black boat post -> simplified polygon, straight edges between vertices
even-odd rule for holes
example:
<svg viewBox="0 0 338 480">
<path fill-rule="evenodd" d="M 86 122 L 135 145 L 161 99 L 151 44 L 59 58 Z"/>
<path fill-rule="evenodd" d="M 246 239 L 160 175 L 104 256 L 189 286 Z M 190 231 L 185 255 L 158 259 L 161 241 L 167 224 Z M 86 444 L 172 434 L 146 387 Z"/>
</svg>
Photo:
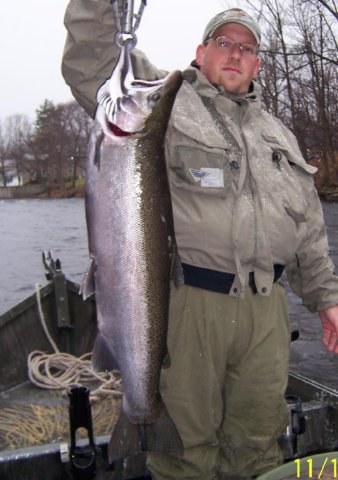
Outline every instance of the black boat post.
<svg viewBox="0 0 338 480">
<path fill-rule="evenodd" d="M 57 326 L 60 333 L 60 344 L 62 352 L 70 353 L 70 333 L 73 327 L 69 311 L 69 307 L 66 278 L 61 268 L 61 262 L 59 259 L 53 260 L 50 250 L 47 253 L 43 252 L 42 257 L 43 264 L 45 268 L 45 275 L 47 279 L 53 283 L 54 288 L 55 302 L 57 321 Z"/>
<path fill-rule="evenodd" d="M 72 472 L 73 480 L 91 480 L 95 478 L 96 470 L 96 456 L 93 432 L 91 410 L 89 396 L 90 392 L 89 388 L 81 386 L 73 387 L 68 394 L 70 402 L 69 408 L 70 430 L 71 441 L 70 452 L 70 457 Z M 87 431 L 88 439 L 88 443 L 81 447 L 76 440 L 76 435 L 79 428 L 85 429 Z"/>
</svg>

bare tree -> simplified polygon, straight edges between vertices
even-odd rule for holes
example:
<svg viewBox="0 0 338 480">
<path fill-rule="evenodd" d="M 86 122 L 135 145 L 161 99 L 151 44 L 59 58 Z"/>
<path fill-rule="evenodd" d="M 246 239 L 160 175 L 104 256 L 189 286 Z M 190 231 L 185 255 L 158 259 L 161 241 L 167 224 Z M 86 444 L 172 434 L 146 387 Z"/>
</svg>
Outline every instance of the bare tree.
<svg viewBox="0 0 338 480">
<path fill-rule="evenodd" d="M 69 144 L 68 145 L 68 161 L 72 163 L 73 167 L 72 180 L 72 186 L 75 187 L 75 183 L 78 176 L 79 167 L 84 168 L 83 164 L 87 153 L 87 147 L 89 139 L 90 130 L 92 125 L 92 120 L 84 110 L 74 101 L 63 105 L 62 106 L 62 115 L 65 123 L 65 127 Z"/>
<path fill-rule="evenodd" d="M 303 55 L 305 67 L 300 71 L 297 79 L 298 89 L 303 94 L 298 96 L 299 100 L 299 109 L 307 119 L 306 131 L 308 147 L 314 148 L 320 152 L 323 182 L 327 183 L 338 178 L 338 170 L 334 160 L 335 153 L 338 141 L 337 131 L 335 127 L 337 112 L 337 66 L 330 59 L 330 53 L 334 47 L 335 41 L 330 34 L 331 30 L 328 26 L 328 20 L 323 13 L 323 8 L 319 6 L 319 2 L 308 4 L 305 9 L 304 0 L 293 0 L 294 8 L 294 17 L 303 48 Z"/>
<path fill-rule="evenodd" d="M 304 4 L 307 3 L 311 3 L 316 6 L 320 5 L 324 8 L 337 20 L 338 20 L 338 5 L 336 1 L 334 0 L 302 0 Z"/>
<path fill-rule="evenodd" d="M 48 99 L 36 110 L 36 118 L 34 126 L 30 124 L 28 118 L 22 115 L 14 115 L 7 118 L 2 126 L 0 123 L 0 174 L 2 178 L 2 184 L 6 186 L 8 182 L 6 171 L 6 160 L 10 159 L 16 162 L 16 175 L 20 180 L 24 170 L 30 182 L 34 181 L 46 185 L 49 192 L 55 187 L 64 189 L 66 180 L 72 182 L 73 188 L 81 168 L 84 169 L 84 165 L 92 120 L 76 102 L 56 105 Z"/>
<path fill-rule="evenodd" d="M 55 106 L 51 101 L 46 100 L 37 111 L 37 115 L 35 125 L 35 129 L 31 139 L 30 147 L 36 160 L 39 181 L 45 183 L 50 191 L 55 185 L 60 189 L 64 190 L 65 186 L 65 181 L 71 181 L 74 188 L 79 172 L 79 168 L 83 166 L 83 162 L 86 155 L 90 129 L 92 121 L 82 108 L 75 102 L 70 102 L 66 104 L 60 104 Z"/>
<path fill-rule="evenodd" d="M 337 165 L 334 160 L 338 148 L 337 115 L 338 92 L 337 83 L 337 27 L 337 0 L 289 0 L 286 4 L 280 0 L 262 0 L 258 3 L 254 0 L 247 0 L 246 3 L 259 21 L 264 33 L 261 54 L 263 64 L 260 79 L 263 85 L 263 100 L 268 110 L 283 120 L 296 135 L 305 158 L 309 159 L 314 151 L 321 156 L 321 170 L 325 182 L 337 181 L 338 175 Z"/>
<path fill-rule="evenodd" d="M 338 64 L 337 52 L 338 48 L 337 32 L 338 26 L 338 4 L 333 0 L 293 0 L 295 8 L 294 12 L 296 16 L 300 11 L 307 16 L 308 25 L 321 22 L 321 30 L 326 33 L 322 38 L 323 44 L 315 43 L 307 46 L 307 51 L 316 57 L 337 66 Z M 309 12 L 311 12 L 311 17 L 310 19 Z"/>
<path fill-rule="evenodd" d="M 3 134 L 3 128 L 1 122 L 0 124 L 0 171 L 2 179 L 2 184 L 5 188 L 7 185 L 7 180 L 5 166 L 5 161 L 6 147 L 5 140 Z"/>
<path fill-rule="evenodd" d="M 23 172 L 25 168 L 25 158 L 27 151 L 28 144 L 32 129 L 31 123 L 27 116 L 18 114 L 6 118 L 4 125 L 5 149 L 7 159 L 15 161 L 16 171 L 16 176 L 20 184 L 23 178 Z"/>
<path fill-rule="evenodd" d="M 34 131 L 31 138 L 30 147 L 33 154 L 36 160 L 37 170 L 37 180 L 46 184 L 48 191 L 54 186 L 64 189 L 64 168 L 67 158 L 68 141 L 63 114 L 63 110 L 61 106 L 55 106 L 53 102 L 46 100 L 37 111 Z"/>
</svg>

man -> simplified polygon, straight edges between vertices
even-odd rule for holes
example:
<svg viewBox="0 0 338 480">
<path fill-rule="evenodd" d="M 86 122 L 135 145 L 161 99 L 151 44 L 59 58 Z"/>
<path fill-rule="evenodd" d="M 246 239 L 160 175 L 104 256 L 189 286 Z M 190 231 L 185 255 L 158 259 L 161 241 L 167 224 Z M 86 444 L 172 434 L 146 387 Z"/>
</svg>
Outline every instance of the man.
<svg viewBox="0 0 338 480">
<path fill-rule="evenodd" d="M 314 168 L 306 164 L 290 131 L 277 120 L 262 109 L 259 88 L 255 81 L 261 64 L 258 55 L 261 34 L 256 21 L 240 9 L 232 9 L 215 16 L 208 24 L 196 52 L 196 61 L 184 72 L 184 81 L 178 93 L 166 135 L 166 156 L 173 206 L 176 236 L 184 272 L 184 284 L 171 292 L 168 344 L 172 367 L 162 372 L 160 389 L 162 396 L 183 440 L 185 451 L 182 460 L 153 453 L 149 456 L 149 467 L 155 480 L 195 480 L 252 478 L 283 462 L 277 439 L 286 428 L 287 416 L 284 395 L 287 382 L 290 332 L 284 290 L 278 281 L 285 267 L 291 285 L 310 311 L 318 311 L 324 328 L 324 341 L 329 350 L 338 352 L 338 281 L 328 256 L 327 241 L 320 202 L 313 185 Z M 63 59 L 63 74 L 75 97 L 91 116 L 95 114 L 97 90 L 111 74 L 118 56 L 117 48 L 113 46 L 115 30 L 110 4 L 105 0 L 71 0 L 66 13 L 65 23 L 69 33 Z M 165 72 L 156 69 L 140 51 L 132 53 L 135 77 L 151 80 L 165 76 Z"/>
</svg>

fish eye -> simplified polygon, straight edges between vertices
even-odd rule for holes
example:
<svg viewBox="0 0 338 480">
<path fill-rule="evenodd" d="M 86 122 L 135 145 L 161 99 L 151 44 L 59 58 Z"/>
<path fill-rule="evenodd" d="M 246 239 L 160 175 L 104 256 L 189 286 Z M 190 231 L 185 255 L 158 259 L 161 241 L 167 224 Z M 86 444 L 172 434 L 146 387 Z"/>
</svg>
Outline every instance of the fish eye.
<svg viewBox="0 0 338 480">
<path fill-rule="evenodd" d="M 149 96 L 148 101 L 150 103 L 156 104 L 157 103 L 160 101 L 162 96 L 161 95 L 159 92 L 157 92 Z"/>
</svg>

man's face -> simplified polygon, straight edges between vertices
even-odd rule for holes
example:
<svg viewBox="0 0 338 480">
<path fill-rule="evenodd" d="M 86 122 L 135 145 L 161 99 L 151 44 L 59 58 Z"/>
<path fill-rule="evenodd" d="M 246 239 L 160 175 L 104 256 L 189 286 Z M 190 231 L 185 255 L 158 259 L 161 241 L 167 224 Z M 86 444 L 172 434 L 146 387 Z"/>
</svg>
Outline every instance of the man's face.
<svg viewBox="0 0 338 480">
<path fill-rule="evenodd" d="M 221 26 L 216 30 L 207 44 L 199 45 L 196 52 L 196 63 L 200 66 L 200 70 L 211 83 L 223 86 L 228 92 L 236 94 L 244 94 L 248 92 L 251 81 L 257 76 L 260 66 L 260 59 L 256 55 L 244 55 L 240 49 L 239 44 L 256 44 L 256 40 L 250 30 L 240 24 L 234 23 L 230 23 Z M 223 36 L 237 43 L 229 50 L 220 47 L 215 40 L 216 38 Z"/>
</svg>

